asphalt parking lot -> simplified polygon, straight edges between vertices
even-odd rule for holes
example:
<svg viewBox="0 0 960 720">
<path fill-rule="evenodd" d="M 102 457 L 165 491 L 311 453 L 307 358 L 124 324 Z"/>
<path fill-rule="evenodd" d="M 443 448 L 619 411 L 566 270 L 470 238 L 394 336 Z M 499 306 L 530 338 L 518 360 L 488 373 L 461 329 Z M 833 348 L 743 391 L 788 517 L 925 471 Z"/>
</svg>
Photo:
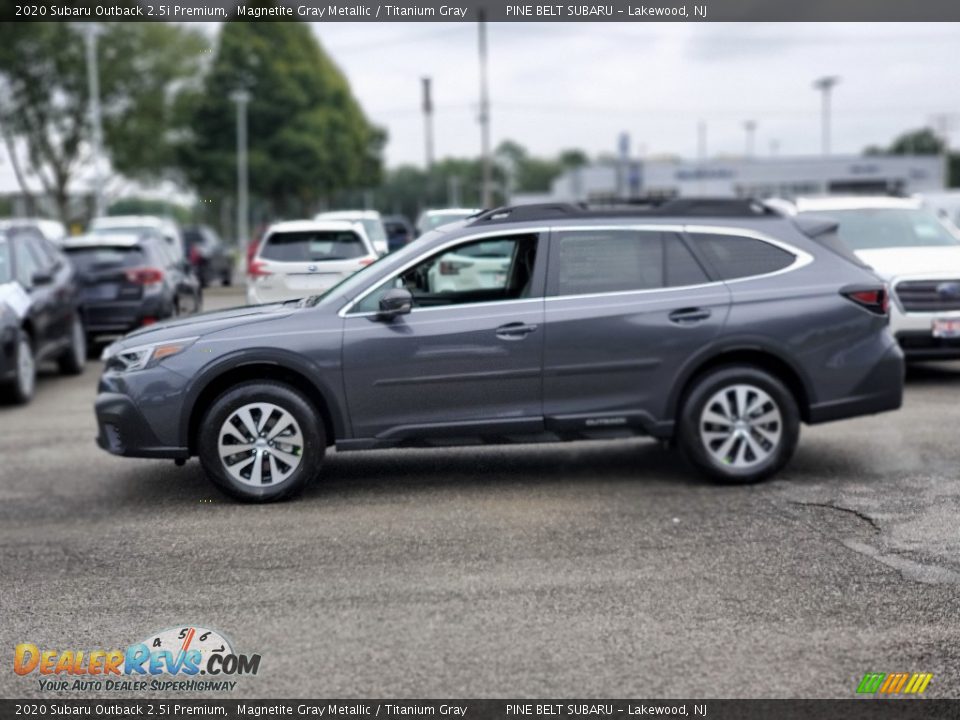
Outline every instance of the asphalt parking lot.
<svg viewBox="0 0 960 720">
<path fill-rule="evenodd" d="M 44 697 L 34 677 L 19 678 L 9 669 L 13 645 L 27 641 L 58 650 L 124 647 L 164 628 L 190 623 L 218 629 L 233 640 L 235 650 L 263 655 L 259 676 L 244 678 L 228 697 L 851 697 L 864 672 L 932 672 L 928 696 L 960 696 L 960 363 L 913 368 L 902 412 L 803 429 L 799 453 L 778 480 L 754 487 L 718 488 L 693 476 L 678 456 L 649 441 L 445 450 L 415 450 L 330 454 L 324 476 L 295 502 L 250 507 L 229 501 L 205 481 L 197 463 L 116 459 L 95 448 L 92 406 L 100 363 L 90 362 L 84 375 L 69 379 L 45 372 L 31 406 L 0 406 L 0 641 L 6 656 L 0 675 L 1 697 Z M 207 308 L 240 302 L 237 290 L 209 292 Z"/>
</svg>

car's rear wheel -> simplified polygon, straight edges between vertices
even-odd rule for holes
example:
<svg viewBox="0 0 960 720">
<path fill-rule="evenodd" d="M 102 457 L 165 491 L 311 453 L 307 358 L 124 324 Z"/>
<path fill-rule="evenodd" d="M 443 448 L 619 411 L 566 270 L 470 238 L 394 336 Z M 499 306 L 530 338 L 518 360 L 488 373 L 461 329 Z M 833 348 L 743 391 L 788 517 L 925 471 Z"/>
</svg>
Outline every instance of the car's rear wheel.
<svg viewBox="0 0 960 720">
<path fill-rule="evenodd" d="M 227 391 L 214 402 L 203 419 L 198 438 L 198 452 L 201 463 L 210 479 L 230 494 L 241 500 L 259 502 L 279 500 L 296 494 L 319 473 L 326 447 L 324 429 L 316 410 L 302 394 L 285 384 L 269 381 L 250 381 Z"/>
<path fill-rule="evenodd" d="M 75 314 L 71 323 L 70 346 L 58 357 L 58 365 L 61 373 L 68 375 L 78 375 L 83 372 L 88 354 L 86 333 L 79 315 Z"/>
<path fill-rule="evenodd" d="M 12 382 L 6 387 L 8 398 L 18 404 L 26 404 L 34 397 L 36 383 L 36 365 L 30 336 L 24 331 L 20 331 L 16 344 L 16 351 L 14 361 L 14 376 Z"/>
<path fill-rule="evenodd" d="M 697 379 L 687 395 L 682 407 L 679 428 L 679 441 L 689 460 L 700 470 L 718 481 L 729 483 L 752 483 L 768 478 L 780 470 L 791 458 L 798 442 L 800 418 L 795 398 L 779 379 L 764 370 L 749 366 L 722 367 Z"/>
</svg>

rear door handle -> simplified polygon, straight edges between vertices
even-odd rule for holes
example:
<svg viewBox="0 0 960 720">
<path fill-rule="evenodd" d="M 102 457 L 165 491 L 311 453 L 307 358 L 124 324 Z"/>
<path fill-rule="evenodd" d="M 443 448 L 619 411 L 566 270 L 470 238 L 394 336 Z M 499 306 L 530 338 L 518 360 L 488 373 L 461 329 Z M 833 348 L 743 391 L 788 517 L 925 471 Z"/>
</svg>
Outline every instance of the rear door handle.
<svg viewBox="0 0 960 720">
<path fill-rule="evenodd" d="M 510 340 L 518 340 L 523 338 L 536 330 L 539 326 L 518 322 L 504 324 L 496 329 L 496 334 L 498 338 Z"/>
<path fill-rule="evenodd" d="M 674 323 L 679 325 L 694 324 L 705 321 L 711 317 L 711 310 L 703 308 L 685 308 L 672 311 L 669 315 L 669 319 Z"/>
</svg>

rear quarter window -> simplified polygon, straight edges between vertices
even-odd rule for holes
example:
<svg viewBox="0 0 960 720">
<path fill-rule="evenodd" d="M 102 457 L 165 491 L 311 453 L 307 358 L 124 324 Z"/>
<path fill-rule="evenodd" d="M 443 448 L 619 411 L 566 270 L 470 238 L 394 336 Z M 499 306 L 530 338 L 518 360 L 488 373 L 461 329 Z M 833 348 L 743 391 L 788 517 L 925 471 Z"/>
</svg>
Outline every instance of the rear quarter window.
<svg viewBox="0 0 960 720">
<path fill-rule="evenodd" d="M 360 237 L 356 233 L 348 231 L 307 231 L 303 232 L 282 232 L 269 235 L 259 253 L 261 258 L 269 260 L 291 262 L 319 262 L 351 259 L 366 256 L 368 252 Z"/>
<path fill-rule="evenodd" d="M 711 266 L 722 279 L 727 280 L 770 274 L 784 269 L 792 265 L 796 259 L 795 255 L 770 243 L 758 239 L 741 236 L 718 234 L 691 234 L 692 240 Z"/>
</svg>

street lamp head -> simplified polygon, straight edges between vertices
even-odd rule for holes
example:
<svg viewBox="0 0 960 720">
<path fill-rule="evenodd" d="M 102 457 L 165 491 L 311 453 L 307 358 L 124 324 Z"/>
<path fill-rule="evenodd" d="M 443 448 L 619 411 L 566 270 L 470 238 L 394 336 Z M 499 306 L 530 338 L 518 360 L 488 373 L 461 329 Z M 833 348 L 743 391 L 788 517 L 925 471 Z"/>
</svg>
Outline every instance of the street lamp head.
<svg viewBox="0 0 960 720">
<path fill-rule="evenodd" d="M 840 82 L 841 78 L 838 76 L 824 76 L 814 81 L 813 86 L 816 89 L 823 91 L 830 91 L 834 86 Z"/>
</svg>

